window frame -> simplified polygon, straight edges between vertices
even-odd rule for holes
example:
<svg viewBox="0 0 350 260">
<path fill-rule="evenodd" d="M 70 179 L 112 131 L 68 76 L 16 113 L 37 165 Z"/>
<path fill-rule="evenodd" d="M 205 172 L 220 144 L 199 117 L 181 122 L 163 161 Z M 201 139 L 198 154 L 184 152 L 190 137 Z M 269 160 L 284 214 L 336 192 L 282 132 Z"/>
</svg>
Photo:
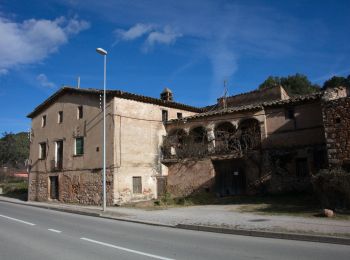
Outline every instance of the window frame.
<svg viewBox="0 0 350 260">
<path fill-rule="evenodd" d="M 162 109 L 162 122 L 167 122 L 168 120 L 168 110 Z"/>
<path fill-rule="evenodd" d="M 63 122 L 63 111 L 58 111 L 58 115 L 57 113 L 58 117 L 58 119 L 57 120 L 58 124 L 62 124 Z"/>
<path fill-rule="evenodd" d="M 39 144 L 39 154 L 38 159 L 41 160 L 45 160 L 47 156 L 47 144 L 46 142 L 42 142 L 40 143 Z"/>
<path fill-rule="evenodd" d="M 74 156 L 83 156 L 85 151 L 84 146 L 85 146 L 85 142 L 84 137 L 80 136 L 76 137 L 75 136 L 74 149 Z M 81 150 L 83 150 L 79 153 L 78 154 L 77 143 L 78 138 L 80 140 L 82 140 L 82 146 Z"/>
</svg>

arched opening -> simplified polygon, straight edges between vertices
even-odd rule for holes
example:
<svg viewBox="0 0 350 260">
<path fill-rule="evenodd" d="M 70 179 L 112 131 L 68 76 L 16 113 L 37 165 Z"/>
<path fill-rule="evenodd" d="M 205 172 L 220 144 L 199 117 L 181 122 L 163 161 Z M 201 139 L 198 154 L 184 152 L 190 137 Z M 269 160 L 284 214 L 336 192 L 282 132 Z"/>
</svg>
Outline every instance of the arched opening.
<svg viewBox="0 0 350 260">
<path fill-rule="evenodd" d="M 164 137 L 163 144 L 163 153 L 166 159 L 167 158 L 171 158 L 175 156 L 180 157 L 184 150 L 187 135 L 184 129 L 174 129 L 169 132 L 167 136 Z"/>
<path fill-rule="evenodd" d="M 207 132 L 205 128 L 201 126 L 199 126 L 190 130 L 188 138 L 188 144 L 186 148 L 189 157 L 201 157 L 205 156 L 208 152 L 208 141 Z"/>
<path fill-rule="evenodd" d="M 261 135 L 260 124 L 258 120 L 253 118 L 248 119 L 244 120 L 239 124 L 240 137 L 240 141 L 242 148 L 243 149 L 247 150 L 248 149 L 256 149 L 260 147 L 261 143 Z"/>
<path fill-rule="evenodd" d="M 240 148 L 239 147 L 239 140 L 237 139 L 236 132 L 236 127 L 229 122 L 222 122 L 217 125 L 214 130 L 215 140 L 215 152 L 218 153 L 230 153 L 235 151 Z"/>
<path fill-rule="evenodd" d="M 189 135 L 192 141 L 197 144 L 203 143 L 207 143 L 207 133 L 205 128 L 201 126 L 199 126 L 190 130 Z"/>
</svg>

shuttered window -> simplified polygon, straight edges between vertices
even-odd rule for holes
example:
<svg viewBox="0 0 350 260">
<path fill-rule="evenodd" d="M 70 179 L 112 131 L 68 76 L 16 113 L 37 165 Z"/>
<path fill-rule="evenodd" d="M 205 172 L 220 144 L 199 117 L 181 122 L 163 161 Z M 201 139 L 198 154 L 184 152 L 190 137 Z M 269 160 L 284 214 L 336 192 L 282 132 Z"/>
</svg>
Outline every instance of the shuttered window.
<svg viewBox="0 0 350 260">
<path fill-rule="evenodd" d="M 84 153 L 84 139 L 83 137 L 79 137 L 75 139 L 75 155 L 83 155 Z"/>
<path fill-rule="evenodd" d="M 133 193 L 142 193 L 142 181 L 141 176 L 135 176 L 137 177 L 133 177 Z"/>
</svg>

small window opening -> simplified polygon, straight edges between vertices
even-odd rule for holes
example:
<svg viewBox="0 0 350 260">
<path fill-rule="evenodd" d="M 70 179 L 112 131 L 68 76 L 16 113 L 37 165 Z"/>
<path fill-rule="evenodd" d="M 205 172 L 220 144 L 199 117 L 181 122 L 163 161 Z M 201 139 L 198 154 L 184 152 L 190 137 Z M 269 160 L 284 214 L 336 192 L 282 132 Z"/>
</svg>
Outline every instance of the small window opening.
<svg viewBox="0 0 350 260">
<path fill-rule="evenodd" d="M 168 121 L 168 111 L 166 110 L 162 110 L 162 121 L 164 122 Z"/>
<path fill-rule="evenodd" d="M 178 119 L 182 119 L 183 117 L 182 113 L 177 113 L 177 117 Z"/>
<path fill-rule="evenodd" d="M 59 124 L 63 122 L 63 111 L 59 111 L 58 114 L 58 122 Z"/>
<path fill-rule="evenodd" d="M 45 127 L 46 125 L 46 120 L 47 118 L 45 114 L 43 117 L 42 115 L 42 127 Z"/>
<path fill-rule="evenodd" d="M 336 117 L 335 120 L 336 125 L 337 124 L 341 123 L 341 118 L 340 117 Z"/>
<path fill-rule="evenodd" d="M 294 119 L 295 117 L 295 113 L 294 108 L 288 108 L 287 110 L 286 108 L 286 112 L 285 115 L 286 119 Z"/>
<path fill-rule="evenodd" d="M 78 108 L 78 112 L 77 110 L 78 114 L 77 115 L 78 119 L 82 119 L 83 117 L 83 106 L 79 106 Z"/>
</svg>

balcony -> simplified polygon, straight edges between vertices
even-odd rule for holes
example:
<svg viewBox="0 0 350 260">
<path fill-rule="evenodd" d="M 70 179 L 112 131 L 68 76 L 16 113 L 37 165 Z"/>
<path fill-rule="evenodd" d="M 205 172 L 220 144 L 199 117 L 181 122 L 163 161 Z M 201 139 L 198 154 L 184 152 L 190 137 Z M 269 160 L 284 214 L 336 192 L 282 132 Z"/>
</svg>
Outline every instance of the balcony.
<svg viewBox="0 0 350 260">
<path fill-rule="evenodd" d="M 61 171 L 63 168 L 63 160 L 57 160 L 59 161 L 53 160 L 51 160 L 50 163 L 50 169 L 52 172 Z"/>
<path fill-rule="evenodd" d="M 260 126 L 256 120 L 245 120 L 237 129 L 231 124 L 227 122 L 219 123 L 211 132 L 203 127 L 197 127 L 189 131 L 188 135 L 183 129 L 177 129 L 171 132 L 166 136 L 163 137 L 163 145 L 162 149 L 163 153 L 163 162 L 180 160 L 188 158 L 200 158 L 211 157 L 209 158 L 221 157 L 240 158 L 244 156 L 247 152 L 260 149 L 261 141 Z"/>
</svg>

